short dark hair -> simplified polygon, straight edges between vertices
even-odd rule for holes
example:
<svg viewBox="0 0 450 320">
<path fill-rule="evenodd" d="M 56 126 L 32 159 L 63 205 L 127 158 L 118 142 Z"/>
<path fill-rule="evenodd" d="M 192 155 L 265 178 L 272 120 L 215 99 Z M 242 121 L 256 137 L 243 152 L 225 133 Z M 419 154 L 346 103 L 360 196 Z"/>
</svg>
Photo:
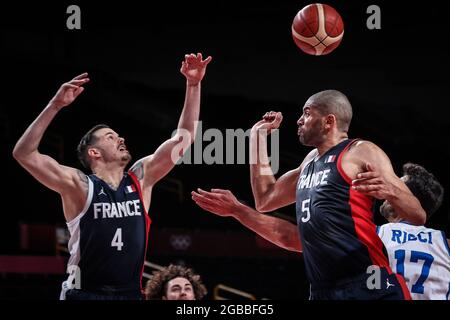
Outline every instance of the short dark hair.
<svg viewBox="0 0 450 320">
<path fill-rule="evenodd" d="M 192 285 L 196 301 L 197 300 L 201 300 L 207 293 L 207 289 L 202 283 L 200 275 L 194 273 L 194 272 L 191 268 L 187 268 L 183 266 L 170 264 L 169 266 L 158 271 L 154 271 L 151 279 L 147 281 L 145 291 L 145 295 L 147 300 L 159 300 L 166 295 L 167 287 L 168 282 L 175 278 L 180 277 L 187 279 Z"/>
<path fill-rule="evenodd" d="M 411 163 L 407 163 L 403 165 L 403 174 L 408 176 L 405 183 L 411 191 L 418 199 L 426 213 L 428 220 L 434 212 L 436 212 L 442 204 L 443 200 L 444 191 L 442 186 L 432 173 L 428 172 L 425 168 L 417 164 Z"/>
<path fill-rule="evenodd" d="M 349 129 L 352 118 L 353 113 L 351 104 L 346 95 L 339 91 L 335 90 L 325 90 L 312 95 L 305 104 L 310 104 L 314 105 L 322 116 L 325 116 L 332 113 L 336 117 L 338 130 L 348 133 Z"/>
<path fill-rule="evenodd" d="M 79 160 L 83 166 L 87 169 L 91 169 L 90 166 L 91 165 L 90 160 L 87 153 L 88 148 L 96 143 L 98 139 L 94 134 L 97 131 L 104 128 L 110 128 L 108 125 L 104 124 L 99 124 L 97 125 L 96 125 L 87 132 L 82 138 L 77 148 L 77 155 Z"/>
</svg>

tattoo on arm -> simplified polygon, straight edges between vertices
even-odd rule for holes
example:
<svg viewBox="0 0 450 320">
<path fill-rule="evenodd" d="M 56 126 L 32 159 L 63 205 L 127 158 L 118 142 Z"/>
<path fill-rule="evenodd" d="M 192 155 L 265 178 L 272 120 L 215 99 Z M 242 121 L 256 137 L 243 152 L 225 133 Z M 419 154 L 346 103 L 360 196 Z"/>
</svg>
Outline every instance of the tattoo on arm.
<svg viewBox="0 0 450 320">
<path fill-rule="evenodd" d="M 80 180 L 87 189 L 88 186 L 88 179 L 87 177 L 82 171 L 78 170 L 77 169 L 77 173 Z"/>
<path fill-rule="evenodd" d="M 129 170 L 131 171 L 135 174 L 138 180 L 142 180 L 144 177 L 144 172 L 143 161 L 139 161 Z"/>
</svg>

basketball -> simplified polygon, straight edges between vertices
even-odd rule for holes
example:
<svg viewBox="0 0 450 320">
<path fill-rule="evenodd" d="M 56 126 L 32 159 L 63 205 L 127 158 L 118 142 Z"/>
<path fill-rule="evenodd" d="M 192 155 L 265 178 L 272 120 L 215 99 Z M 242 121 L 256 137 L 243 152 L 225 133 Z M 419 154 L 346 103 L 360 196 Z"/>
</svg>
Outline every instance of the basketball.
<svg viewBox="0 0 450 320">
<path fill-rule="evenodd" d="M 295 44 L 304 52 L 311 55 L 325 55 L 331 52 L 338 47 L 343 37 L 344 31 L 344 26 L 342 18 L 336 10 L 329 5 L 316 3 L 318 4 L 310 4 L 299 11 L 295 17 L 292 24 L 292 34 Z"/>
</svg>

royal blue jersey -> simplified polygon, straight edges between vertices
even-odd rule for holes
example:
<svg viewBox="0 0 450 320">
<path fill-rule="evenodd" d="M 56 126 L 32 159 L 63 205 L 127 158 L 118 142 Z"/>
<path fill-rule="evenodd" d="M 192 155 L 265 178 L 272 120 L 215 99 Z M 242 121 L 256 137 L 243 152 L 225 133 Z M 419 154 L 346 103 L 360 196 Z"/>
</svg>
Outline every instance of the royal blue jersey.
<svg viewBox="0 0 450 320">
<path fill-rule="evenodd" d="M 124 176 L 117 190 L 113 190 L 106 182 L 94 175 L 88 176 L 88 198 L 83 211 L 74 219 L 67 224 L 71 235 L 69 243 L 69 250 L 71 255 L 68 266 L 76 266 L 80 277 L 77 281 L 81 281 L 81 290 L 100 292 L 104 291 L 122 294 L 142 292 L 141 280 L 145 258 L 150 221 L 142 200 L 140 186 L 136 178 L 132 172 L 127 172 Z"/>
<path fill-rule="evenodd" d="M 296 193 L 296 207 L 297 221 L 301 237 L 306 272 L 313 289 L 329 285 L 332 286 L 342 279 L 366 272 L 368 266 L 375 265 L 389 268 L 388 260 L 383 251 L 383 244 L 377 235 L 372 213 L 373 199 L 356 191 L 351 188 L 351 180 L 343 171 L 341 165 L 342 156 L 348 147 L 356 141 L 346 139 L 330 149 L 325 153 L 306 164 L 299 177 Z"/>
</svg>

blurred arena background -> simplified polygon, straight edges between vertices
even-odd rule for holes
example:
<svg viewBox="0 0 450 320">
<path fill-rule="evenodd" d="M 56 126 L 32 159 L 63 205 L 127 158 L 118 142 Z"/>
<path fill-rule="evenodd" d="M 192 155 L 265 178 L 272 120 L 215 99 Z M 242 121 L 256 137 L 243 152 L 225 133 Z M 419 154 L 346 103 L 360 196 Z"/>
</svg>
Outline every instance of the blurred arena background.
<svg viewBox="0 0 450 320">
<path fill-rule="evenodd" d="M 297 166 L 309 150 L 299 144 L 296 132 L 296 122 L 306 99 L 317 91 L 334 88 L 347 94 L 354 108 L 354 116 L 349 135 L 373 141 L 385 150 L 399 175 L 403 163 L 409 161 L 419 163 L 435 174 L 448 191 L 450 150 L 447 138 L 449 126 L 449 48 L 445 43 L 450 35 L 446 14 L 442 6 L 422 6 L 404 1 L 327 1 L 343 16 L 345 32 L 341 46 L 328 56 L 316 57 L 306 55 L 294 45 L 290 29 L 295 13 L 310 2 L 300 0 L 256 2 L 219 0 L 209 3 L 182 3 L 169 1 L 149 5 L 139 1 L 89 3 L 85 1 L 51 3 L 35 2 L 3 5 L 0 9 L 0 58 L 2 83 L 0 98 L 0 147 L 3 178 L 0 232 L 0 299 L 23 299 L 32 290 L 35 299 L 57 299 L 61 282 L 65 277 L 64 222 L 59 196 L 38 183 L 14 161 L 11 154 L 15 143 L 63 82 L 84 71 L 89 72 L 91 81 L 80 98 L 56 117 L 43 139 L 41 151 L 50 154 L 61 163 L 79 168 L 75 150 L 81 136 L 96 123 L 107 123 L 124 137 L 134 159 L 150 154 L 176 127 L 184 96 L 184 79 L 179 70 L 184 54 L 200 52 L 214 57 L 203 83 L 201 118 L 204 130 L 211 128 L 248 130 L 267 110 L 283 111 L 284 118 L 280 133 L 280 174 Z M 190 192 L 198 187 L 230 189 L 243 201 L 253 206 L 248 164 L 178 165 L 154 190 L 150 211 L 152 220 L 147 259 L 157 265 L 180 263 L 192 267 L 202 276 L 209 291 L 207 298 L 229 297 L 251 299 L 307 299 L 309 290 L 301 255 L 279 249 L 250 232 L 233 220 L 219 217 L 201 210 L 190 200 Z M 428 226 L 446 231 L 450 236 L 448 192 L 443 206 L 430 220 Z M 381 7 L 381 30 L 368 30 L 366 7 L 375 3 Z M 68 30 L 66 9 L 72 3 L 81 7 L 81 30 Z M 295 221 L 295 205 L 272 214 Z M 238 295 L 222 290 L 224 285 L 249 294 Z M 377 215 L 376 222 L 383 223 L 381 216 Z"/>
</svg>

